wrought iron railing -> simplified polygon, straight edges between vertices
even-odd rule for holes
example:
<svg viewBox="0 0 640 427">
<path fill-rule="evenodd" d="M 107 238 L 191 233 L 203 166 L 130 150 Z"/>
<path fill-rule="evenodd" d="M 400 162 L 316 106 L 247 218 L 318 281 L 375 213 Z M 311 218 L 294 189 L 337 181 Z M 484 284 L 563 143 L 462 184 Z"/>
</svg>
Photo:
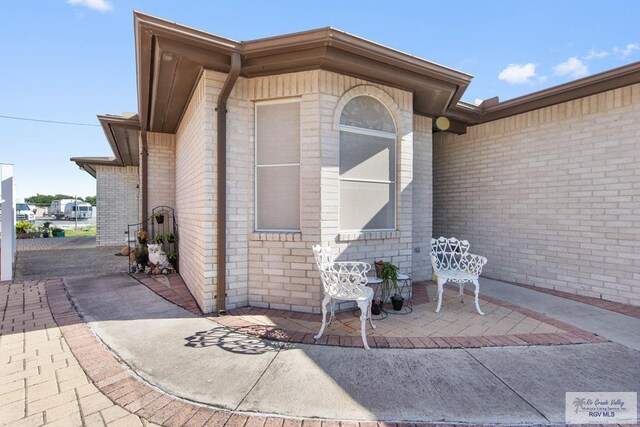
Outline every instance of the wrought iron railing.
<svg viewBox="0 0 640 427">
<path fill-rule="evenodd" d="M 152 273 L 167 273 L 178 272 L 179 268 L 178 243 L 178 229 L 175 217 L 174 209 L 168 206 L 153 207 L 151 216 L 140 223 L 128 225 L 127 234 L 127 239 L 129 250 L 129 271 L 133 273 L 137 272 Z M 160 245 L 159 249 L 166 255 L 166 262 L 159 262 L 158 260 L 165 261 L 160 253 L 149 253 L 149 244 L 154 245 Z"/>
</svg>

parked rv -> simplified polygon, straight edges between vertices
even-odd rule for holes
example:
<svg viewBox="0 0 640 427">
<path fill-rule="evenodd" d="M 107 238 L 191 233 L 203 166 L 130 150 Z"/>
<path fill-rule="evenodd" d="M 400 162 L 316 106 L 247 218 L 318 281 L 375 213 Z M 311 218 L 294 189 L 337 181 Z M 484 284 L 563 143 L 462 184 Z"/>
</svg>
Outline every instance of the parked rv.
<svg viewBox="0 0 640 427">
<path fill-rule="evenodd" d="M 64 212 L 64 218 L 70 220 L 80 219 L 84 220 L 88 219 L 92 217 L 92 205 L 88 203 L 80 201 L 73 201 L 65 205 Z"/>
<path fill-rule="evenodd" d="M 65 217 L 65 208 L 68 203 L 74 202 L 74 199 L 61 199 L 52 201 L 49 210 L 49 215 L 53 216 L 57 219 L 61 219 Z"/>
</svg>

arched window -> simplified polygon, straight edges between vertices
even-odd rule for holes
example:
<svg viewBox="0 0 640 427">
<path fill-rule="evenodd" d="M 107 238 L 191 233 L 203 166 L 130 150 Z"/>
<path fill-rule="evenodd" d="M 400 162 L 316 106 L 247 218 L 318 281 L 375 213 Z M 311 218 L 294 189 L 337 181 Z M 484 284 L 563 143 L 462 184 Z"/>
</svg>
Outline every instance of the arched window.
<svg viewBox="0 0 640 427">
<path fill-rule="evenodd" d="M 339 166 L 340 192 L 340 230 L 345 231 L 374 230 L 388 230 L 395 229 L 396 215 L 396 129 L 392 116 L 386 107 L 375 98 L 368 96 L 358 96 L 349 101 L 345 106 L 340 117 L 340 162 Z"/>
</svg>

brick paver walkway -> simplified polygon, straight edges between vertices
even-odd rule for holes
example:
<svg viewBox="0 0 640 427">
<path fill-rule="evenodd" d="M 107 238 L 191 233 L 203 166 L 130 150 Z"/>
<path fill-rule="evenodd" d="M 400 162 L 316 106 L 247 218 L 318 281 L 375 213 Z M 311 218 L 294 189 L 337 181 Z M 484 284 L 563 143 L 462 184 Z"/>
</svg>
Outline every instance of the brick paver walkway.
<svg viewBox="0 0 640 427">
<path fill-rule="evenodd" d="M 84 426 L 137 426 L 150 424 L 144 420 L 115 404 L 92 383 L 79 364 L 54 320 L 48 306 L 45 290 L 45 280 L 20 283 L 0 285 L 0 302 L 2 309 L 0 330 L 0 425 L 21 426 L 59 426 L 63 427 Z"/>
</svg>

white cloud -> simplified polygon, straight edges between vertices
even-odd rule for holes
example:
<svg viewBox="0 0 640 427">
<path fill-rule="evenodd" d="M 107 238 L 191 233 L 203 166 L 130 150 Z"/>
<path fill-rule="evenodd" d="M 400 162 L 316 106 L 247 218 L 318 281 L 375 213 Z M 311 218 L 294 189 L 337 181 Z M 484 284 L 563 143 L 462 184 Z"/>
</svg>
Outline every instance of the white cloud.
<svg viewBox="0 0 640 427">
<path fill-rule="evenodd" d="M 601 59 L 609 56 L 610 54 L 609 52 L 602 50 L 604 51 L 597 51 L 593 49 L 591 49 L 586 55 L 582 57 L 584 60 Z"/>
<path fill-rule="evenodd" d="M 585 76 L 589 74 L 589 70 L 587 65 L 582 61 L 576 57 L 571 57 L 564 62 L 557 65 L 553 67 L 553 70 L 556 75 L 564 76 L 568 75 L 575 78 L 581 77 Z"/>
<path fill-rule="evenodd" d="M 67 0 L 67 3 L 74 6 L 78 5 L 102 12 L 106 12 L 112 10 L 113 6 L 109 1 L 105 0 Z"/>
<path fill-rule="evenodd" d="M 639 50 L 640 50 L 640 44 L 636 43 L 628 43 L 625 48 L 618 48 L 617 46 L 613 48 L 615 53 L 619 53 L 624 57 L 631 55 L 634 51 Z"/>
<path fill-rule="evenodd" d="M 532 78 L 536 77 L 536 65 L 532 63 L 525 64 L 510 64 L 503 70 L 499 74 L 497 78 L 511 84 L 521 84 L 530 83 Z"/>
</svg>

